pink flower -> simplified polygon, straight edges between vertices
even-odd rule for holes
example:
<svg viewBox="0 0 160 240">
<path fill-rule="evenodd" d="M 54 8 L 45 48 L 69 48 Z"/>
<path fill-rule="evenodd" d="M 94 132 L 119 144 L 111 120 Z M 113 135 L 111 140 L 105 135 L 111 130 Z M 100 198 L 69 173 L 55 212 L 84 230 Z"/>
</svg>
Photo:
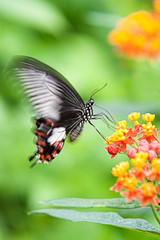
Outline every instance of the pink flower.
<svg viewBox="0 0 160 240">
<path fill-rule="evenodd" d="M 127 154 L 130 159 L 133 158 L 135 158 L 135 153 L 136 155 L 137 151 L 135 148 L 132 147 L 128 149 Z"/>
<path fill-rule="evenodd" d="M 138 148 L 138 152 L 142 151 L 143 152 L 148 152 L 149 150 L 149 146 L 147 145 L 142 145 L 144 146 L 139 146 Z"/>
<path fill-rule="evenodd" d="M 139 146 L 142 146 L 149 145 L 147 141 L 147 140 L 144 139 L 139 142 Z"/>
<path fill-rule="evenodd" d="M 155 151 L 153 150 L 149 150 L 148 153 L 148 160 L 152 160 L 152 159 L 157 157 L 157 155 Z"/>
<path fill-rule="evenodd" d="M 159 143 L 156 149 L 157 154 L 160 155 L 160 145 Z"/>
<path fill-rule="evenodd" d="M 152 150 L 156 151 L 157 148 L 159 144 L 157 141 L 153 141 L 149 144 L 149 148 Z"/>
</svg>

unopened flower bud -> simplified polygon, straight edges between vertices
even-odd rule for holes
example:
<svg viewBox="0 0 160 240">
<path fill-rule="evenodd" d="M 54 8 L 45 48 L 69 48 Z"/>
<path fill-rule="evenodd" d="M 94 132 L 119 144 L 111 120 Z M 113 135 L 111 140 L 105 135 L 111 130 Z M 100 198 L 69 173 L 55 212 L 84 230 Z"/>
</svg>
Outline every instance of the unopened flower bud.
<svg viewBox="0 0 160 240">
<path fill-rule="evenodd" d="M 149 145 L 148 141 L 144 139 L 139 142 L 139 146 Z"/>
<path fill-rule="evenodd" d="M 152 160 L 152 159 L 157 157 L 157 155 L 155 151 L 153 150 L 149 150 L 148 153 L 148 160 Z"/>
<path fill-rule="evenodd" d="M 135 153 L 136 155 L 137 151 L 135 148 L 132 147 L 128 149 L 127 154 L 130 159 L 133 158 L 135 158 Z"/>
<path fill-rule="evenodd" d="M 149 150 L 149 146 L 147 145 L 142 145 L 144 146 L 139 146 L 138 148 L 138 152 L 142 151 L 143 152 L 148 152 Z"/>
<path fill-rule="evenodd" d="M 149 148 L 152 150 L 156 151 L 157 146 L 158 148 L 159 143 L 157 141 L 153 141 L 149 144 Z"/>
<path fill-rule="evenodd" d="M 116 155 L 118 153 L 119 149 L 116 145 L 112 144 L 113 145 L 108 145 L 110 146 L 106 147 L 106 151 L 107 150 L 109 154 L 114 155 Z"/>
<path fill-rule="evenodd" d="M 147 114 L 142 115 L 143 120 L 147 122 L 152 122 L 155 118 L 155 114 L 145 113 Z"/>
</svg>

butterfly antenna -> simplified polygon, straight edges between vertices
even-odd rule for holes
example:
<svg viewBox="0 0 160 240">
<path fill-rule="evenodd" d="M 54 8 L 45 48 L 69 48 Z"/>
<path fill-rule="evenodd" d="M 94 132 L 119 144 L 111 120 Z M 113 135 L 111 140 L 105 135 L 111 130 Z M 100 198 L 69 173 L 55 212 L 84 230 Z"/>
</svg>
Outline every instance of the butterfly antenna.
<svg viewBox="0 0 160 240">
<path fill-rule="evenodd" d="M 107 139 L 99 132 L 99 130 L 94 126 L 96 125 L 94 125 L 89 121 L 88 121 L 91 126 L 93 126 L 100 136 L 105 140 Z"/>
<path fill-rule="evenodd" d="M 90 100 L 93 96 L 94 95 L 98 92 L 100 91 L 107 86 L 107 82 L 104 86 L 99 89 L 96 89 L 91 93 Z"/>
</svg>

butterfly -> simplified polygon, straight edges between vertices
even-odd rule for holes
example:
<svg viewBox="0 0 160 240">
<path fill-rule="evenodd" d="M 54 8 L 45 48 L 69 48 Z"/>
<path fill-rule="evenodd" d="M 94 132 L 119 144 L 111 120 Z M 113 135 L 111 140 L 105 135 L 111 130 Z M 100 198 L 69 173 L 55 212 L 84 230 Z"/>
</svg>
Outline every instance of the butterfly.
<svg viewBox="0 0 160 240">
<path fill-rule="evenodd" d="M 87 122 L 94 127 L 99 134 L 105 139 L 103 135 L 99 131 L 90 121 L 97 118 L 103 118 L 104 121 L 104 116 L 111 121 L 113 120 L 103 113 L 99 114 L 94 114 L 93 111 L 94 99 L 93 101 L 92 97 L 97 90 L 94 91 L 87 103 L 84 103 L 82 99 L 73 86 L 69 82 L 67 79 L 54 69 L 43 63 L 31 57 L 19 56 L 14 59 L 14 64 L 12 64 L 12 68 L 15 74 L 19 79 L 24 89 L 37 113 L 37 119 L 35 120 L 36 126 L 35 134 L 36 136 L 36 144 L 37 150 L 35 154 L 30 158 L 30 161 L 35 158 L 37 159 L 35 163 L 39 162 L 44 163 L 49 163 L 53 159 L 59 154 L 63 147 L 65 139 L 69 134 L 69 139 L 71 142 L 75 141 L 82 131 L 85 122 Z"/>
</svg>

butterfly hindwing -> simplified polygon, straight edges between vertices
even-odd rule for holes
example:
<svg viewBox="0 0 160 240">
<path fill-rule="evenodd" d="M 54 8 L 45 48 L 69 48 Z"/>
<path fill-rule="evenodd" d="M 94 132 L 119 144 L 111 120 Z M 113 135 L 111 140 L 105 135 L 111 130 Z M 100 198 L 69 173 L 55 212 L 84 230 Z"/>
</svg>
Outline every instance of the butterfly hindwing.
<svg viewBox="0 0 160 240">
<path fill-rule="evenodd" d="M 41 119 L 43 118 L 36 120 L 37 129 L 35 132 L 35 134 L 37 138 L 36 142 L 37 150 L 36 154 L 32 157 L 30 159 L 31 161 L 34 157 L 38 157 L 38 161 L 45 163 L 46 161 L 47 163 L 53 159 L 54 159 L 56 155 L 60 152 L 63 146 L 66 136 L 66 132 L 65 128 L 59 127 L 57 125 L 53 120 L 49 119 Z"/>
</svg>

